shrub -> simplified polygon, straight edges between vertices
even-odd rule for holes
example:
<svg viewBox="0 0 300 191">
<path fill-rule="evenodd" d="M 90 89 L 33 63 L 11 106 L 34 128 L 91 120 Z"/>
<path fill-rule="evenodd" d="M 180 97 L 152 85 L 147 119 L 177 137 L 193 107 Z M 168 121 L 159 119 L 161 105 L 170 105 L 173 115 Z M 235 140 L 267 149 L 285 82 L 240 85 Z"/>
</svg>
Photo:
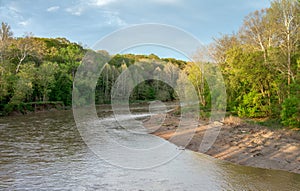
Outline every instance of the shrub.
<svg viewBox="0 0 300 191">
<path fill-rule="evenodd" d="M 283 102 L 282 107 L 281 116 L 282 124 L 289 127 L 300 127 L 300 100 L 293 96 L 293 97 L 288 98 Z"/>
<path fill-rule="evenodd" d="M 264 117 L 268 116 L 269 112 L 269 108 L 261 94 L 254 91 L 252 91 L 247 94 L 243 95 L 242 100 L 242 101 L 236 109 L 237 113 L 239 117 L 249 117 L 253 118 L 260 117 Z"/>
</svg>

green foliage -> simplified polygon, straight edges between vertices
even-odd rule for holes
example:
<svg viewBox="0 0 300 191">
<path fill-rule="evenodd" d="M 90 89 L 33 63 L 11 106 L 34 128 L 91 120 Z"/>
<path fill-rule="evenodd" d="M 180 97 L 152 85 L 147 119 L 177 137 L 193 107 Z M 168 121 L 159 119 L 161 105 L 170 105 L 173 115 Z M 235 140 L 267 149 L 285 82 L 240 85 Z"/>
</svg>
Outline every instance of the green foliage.
<svg viewBox="0 0 300 191">
<path fill-rule="evenodd" d="M 118 55 L 116 55 L 110 60 L 108 64 L 111 65 L 116 66 L 114 67 L 119 68 L 123 65 L 121 64 L 126 64 L 127 67 L 134 63 L 135 61 L 134 59 L 129 57 L 128 59 L 128 56 L 124 55 L 116 54 Z"/>
<path fill-rule="evenodd" d="M 64 38 L 57 38 L 53 39 L 47 38 L 40 38 L 31 36 L 27 36 L 22 38 L 13 38 L 9 25 L 2 23 L 2 27 L 0 31 L 2 38 L 0 40 L 0 111 L 1 115 L 7 114 L 15 110 L 23 111 L 24 110 L 31 111 L 30 104 L 26 106 L 26 103 L 36 102 L 40 101 L 44 103 L 48 101 L 63 101 L 65 105 L 71 105 L 72 95 L 72 89 L 73 79 L 77 68 L 86 52 L 80 45 L 71 42 Z"/>
<path fill-rule="evenodd" d="M 199 64 L 192 63 L 188 63 L 185 68 L 185 71 L 188 76 L 189 81 L 192 83 L 196 90 L 198 95 L 201 107 L 204 108 L 208 107 L 208 101 L 210 98 L 209 88 L 204 75 L 204 63 L 197 63 Z"/>
<path fill-rule="evenodd" d="M 151 100 L 170 101 L 174 100 L 175 99 L 174 95 L 174 91 L 172 87 L 171 87 L 167 84 L 161 81 L 155 80 L 147 80 L 143 82 L 136 86 L 130 96 L 130 99 L 133 103 L 134 100 L 142 100 L 146 101 Z"/>
<path fill-rule="evenodd" d="M 63 101 L 64 105 L 68 106 L 72 104 L 72 84 L 73 84 L 71 76 L 64 73 L 60 71 L 56 75 L 56 80 L 53 85 L 52 84 L 51 90 L 49 93 L 49 100 L 52 100 Z"/>
<path fill-rule="evenodd" d="M 300 45 L 299 39 L 300 7 L 298 3 L 294 0 L 277 0 L 271 2 L 271 7 L 267 9 L 256 11 L 245 17 L 243 24 L 237 34 L 225 35 L 215 41 L 212 45 L 212 54 L 215 61 L 220 65 L 226 86 L 228 110 L 242 117 L 247 117 L 254 118 L 261 117 L 276 118 L 275 121 L 281 120 L 284 125 L 288 126 L 299 127 L 299 113 L 300 73 L 299 57 Z"/>
<path fill-rule="evenodd" d="M 28 64 L 21 66 L 20 70 L 16 75 L 16 80 L 14 84 L 14 90 L 12 98 L 10 99 L 10 103 L 15 104 L 19 104 L 26 101 L 30 100 L 31 94 L 33 93 L 33 89 L 36 71 L 36 69 L 34 65 L 34 63 L 28 63 Z"/>
<path fill-rule="evenodd" d="M 235 34 L 223 36 L 215 41 L 209 48 L 215 62 L 214 64 L 201 60 L 197 63 L 190 63 L 172 58 L 160 58 L 154 54 L 147 55 L 121 54 L 111 56 L 105 50 L 91 51 L 85 49 L 79 45 L 64 38 L 41 38 L 29 36 L 22 38 L 14 38 L 8 24 L 2 23 L 0 31 L 1 37 L 0 42 L 0 113 L 6 113 L 1 110 L 9 111 L 25 108 L 21 105 L 29 102 L 62 101 L 66 105 L 72 105 L 72 86 L 75 74 L 89 77 L 77 83 L 79 89 L 74 89 L 74 96 L 80 96 L 81 98 L 76 105 L 82 105 L 95 100 L 97 104 L 110 102 L 112 89 L 117 79 L 120 81 L 118 89 L 123 94 L 130 93 L 130 102 L 152 100 L 158 99 L 164 101 L 171 101 L 179 98 L 179 94 L 189 98 L 192 93 L 191 87 L 187 86 L 187 79 L 193 84 L 199 98 L 202 117 L 208 117 L 213 102 L 217 108 L 224 108 L 225 103 L 220 95 L 222 87 L 217 87 L 218 83 L 216 64 L 220 67 L 225 82 L 227 95 L 227 110 L 242 117 L 259 118 L 257 117 L 278 118 L 274 121 L 281 120 L 284 125 L 294 127 L 300 127 L 300 43 L 299 39 L 300 13 L 300 7 L 296 0 L 273 0 L 270 8 L 250 13 L 245 19 L 239 31 Z M 106 63 L 100 76 L 96 76 L 92 73 L 86 73 L 78 74 L 77 69 L 87 52 L 92 52 L 90 57 L 98 62 Z M 168 84 L 158 80 L 144 80 L 143 71 L 148 71 L 149 75 L 159 77 L 170 83 Z M 143 82 L 133 88 L 133 92 L 127 92 L 126 83 L 131 88 L 136 81 Z M 91 63 L 88 67 L 95 71 L 101 70 Z M 128 71 L 126 75 L 119 75 L 125 71 Z M 176 92 L 171 86 L 176 86 Z M 202 53 L 196 56 L 200 58 Z"/>
<path fill-rule="evenodd" d="M 10 82 L 10 78 L 12 75 L 12 74 L 9 70 L 8 63 L 3 63 L 3 65 L 0 65 L 0 102 L 6 98 L 9 94 Z"/>
<path fill-rule="evenodd" d="M 299 128 L 300 126 L 300 99 L 296 97 L 292 96 L 294 97 L 287 98 L 284 102 L 283 101 L 281 114 L 282 124 L 284 124 L 286 126 Z"/>
<path fill-rule="evenodd" d="M 260 117 L 264 117 L 268 116 L 268 111 L 269 109 L 267 105 L 265 104 L 261 94 L 257 92 L 253 91 L 242 96 L 242 101 L 237 108 L 237 114 L 241 117 L 253 117 L 255 118 Z"/>
<path fill-rule="evenodd" d="M 55 78 L 55 73 L 57 72 L 58 66 L 56 63 L 48 62 L 44 62 L 39 68 L 38 66 L 36 77 L 36 84 L 41 94 L 42 99 L 40 100 L 44 101 L 48 101 L 48 96 L 51 91 L 51 89 L 55 84 L 56 79 Z"/>
<path fill-rule="evenodd" d="M 80 45 L 71 42 L 64 38 L 56 38 L 54 39 L 29 36 L 22 38 L 13 38 L 9 25 L 2 23 L 1 35 L 3 33 L 0 45 L 1 56 L 0 63 L 0 103 L 1 115 L 16 110 L 22 111 L 31 109 L 25 107 L 24 104 L 34 102 L 62 101 L 67 106 L 72 104 L 72 90 L 73 82 L 77 69 L 88 50 L 83 49 Z M 74 96 L 79 96 L 83 99 L 78 101 L 80 105 L 88 103 L 95 97 L 96 103 L 109 103 L 110 99 L 111 89 L 121 72 L 125 71 L 130 66 L 138 62 L 141 64 L 135 68 L 138 70 L 147 70 L 153 73 L 157 70 L 162 70 L 165 68 L 155 62 L 159 62 L 170 63 L 165 69 L 172 68 L 172 62 L 176 65 L 184 65 L 184 61 L 178 61 L 175 59 L 168 59 L 164 61 L 154 54 L 146 55 L 120 54 L 110 57 L 109 53 L 103 50 L 96 51 L 98 52 L 91 51 L 90 57 L 100 62 L 103 62 L 103 56 L 111 59 L 105 66 L 97 82 L 95 91 L 95 95 L 91 95 L 91 91 L 95 84 L 90 81 L 94 79 L 94 74 L 88 75 L 91 79 L 86 79 L 78 83 L 80 90 L 74 89 Z M 156 99 L 165 100 L 174 100 L 174 90 L 167 85 L 159 81 L 153 80 L 149 80 L 142 83 L 132 91 L 130 101 L 139 100 L 152 100 Z M 139 75 L 132 75 L 129 71 L 129 75 L 122 78 L 122 83 L 132 83 L 142 77 Z"/>
</svg>

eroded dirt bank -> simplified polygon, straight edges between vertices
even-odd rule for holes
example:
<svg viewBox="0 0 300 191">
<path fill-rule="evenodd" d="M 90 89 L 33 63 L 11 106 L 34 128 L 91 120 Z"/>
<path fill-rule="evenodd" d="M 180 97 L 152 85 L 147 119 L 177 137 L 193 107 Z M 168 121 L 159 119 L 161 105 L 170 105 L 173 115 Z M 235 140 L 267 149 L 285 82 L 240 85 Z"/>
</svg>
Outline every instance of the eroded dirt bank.
<svg viewBox="0 0 300 191">
<path fill-rule="evenodd" d="M 216 140 L 210 149 L 204 153 L 216 158 L 229 161 L 241 165 L 265 168 L 270 169 L 284 170 L 300 174 L 300 134 L 295 132 L 284 130 L 274 130 L 258 125 L 252 125 L 245 123 L 239 119 L 234 117 L 230 117 L 225 119 L 219 134 Z M 185 146 L 185 133 L 184 131 L 177 135 L 176 142 L 172 139 L 179 123 L 179 117 L 169 113 L 166 117 L 164 123 L 157 129 L 157 121 L 162 120 L 158 118 L 157 120 L 153 119 L 144 122 L 148 125 L 145 125 L 150 129 L 156 129 L 151 133 L 170 141 L 179 146 L 184 146 L 188 149 L 198 152 L 205 132 L 210 125 L 198 125 L 191 141 Z M 181 136 L 184 143 L 181 143 Z"/>
</svg>

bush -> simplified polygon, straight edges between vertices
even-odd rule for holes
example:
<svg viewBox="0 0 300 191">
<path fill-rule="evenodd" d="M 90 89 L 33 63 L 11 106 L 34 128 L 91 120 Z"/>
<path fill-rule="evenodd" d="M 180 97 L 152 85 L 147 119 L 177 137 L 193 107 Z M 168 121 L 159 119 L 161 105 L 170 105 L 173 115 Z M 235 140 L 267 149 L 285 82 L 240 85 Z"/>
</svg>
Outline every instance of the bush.
<svg viewBox="0 0 300 191">
<path fill-rule="evenodd" d="M 269 108 L 261 94 L 254 91 L 253 91 L 242 96 L 242 100 L 238 107 L 235 108 L 236 111 L 239 117 L 247 117 L 254 118 L 261 117 L 265 117 L 269 115 Z"/>
<path fill-rule="evenodd" d="M 295 97 L 286 98 L 282 105 L 281 118 L 283 126 L 284 125 L 290 127 L 300 127 L 300 100 Z"/>
</svg>

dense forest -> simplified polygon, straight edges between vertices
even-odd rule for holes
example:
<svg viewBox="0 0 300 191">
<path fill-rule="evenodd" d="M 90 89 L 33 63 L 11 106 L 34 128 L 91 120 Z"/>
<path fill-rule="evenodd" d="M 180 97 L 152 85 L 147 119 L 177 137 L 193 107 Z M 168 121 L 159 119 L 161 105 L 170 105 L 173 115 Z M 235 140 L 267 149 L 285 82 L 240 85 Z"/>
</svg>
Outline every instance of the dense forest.
<svg viewBox="0 0 300 191">
<path fill-rule="evenodd" d="M 281 122 L 286 126 L 300 127 L 300 44 L 299 40 L 300 34 L 300 10 L 299 3 L 295 0 L 273 0 L 271 4 L 270 8 L 256 11 L 245 17 L 243 24 L 235 34 L 225 35 L 216 39 L 214 43 L 210 46 L 213 59 L 220 65 L 227 88 L 228 104 L 228 110 L 234 112 L 242 117 L 271 117 L 281 119 Z"/>
<path fill-rule="evenodd" d="M 207 48 L 211 58 L 209 62 L 196 59 L 196 62 L 189 62 L 168 58 L 160 58 L 154 54 L 146 55 L 121 54 L 111 55 L 111 59 L 105 66 L 98 81 L 95 94 L 97 104 L 110 102 L 111 89 L 118 76 L 130 66 L 138 62 L 151 71 L 160 70 L 169 73 L 178 68 L 186 74 L 197 90 L 201 109 L 209 110 L 211 97 L 208 86 L 202 73 L 207 65 L 216 65 L 220 67 L 225 82 L 227 94 L 227 110 L 241 117 L 254 118 L 269 118 L 278 119 L 283 125 L 291 127 L 300 127 L 300 44 L 299 40 L 300 10 L 299 3 L 295 0 L 273 0 L 269 8 L 250 13 L 244 20 L 243 24 L 238 31 L 232 34 L 227 34 L 215 39 Z M 87 51 L 93 51 L 85 49 L 79 44 L 71 42 L 64 38 L 41 38 L 30 35 L 22 37 L 14 37 L 10 26 L 3 22 L 0 31 L 0 114 L 5 115 L 19 107 L 24 103 L 39 102 L 43 103 L 57 101 L 63 102 L 67 106 L 71 105 L 72 99 L 72 85 L 76 70 Z M 131 101 L 160 100 L 169 102 L 178 98 L 173 88 L 160 81 L 148 80 L 135 87 L 131 95 Z M 94 52 L 101 54 L 110 54 L 102 50 Z M 199 58 L 202 52 L 197 52 L 194 58 Z M 175 79 L 180 80 L 180 76 L 176 75 Z"/>
<path fill-rule="evenodd" d="M 72 102 L 72 88 L 73 82 L 77 68 L 82 61 L 87 51 L 92 51 L 96 54 L 102 55 L 106 55 L 110 58 L 109 62 L 105 65 L 97 83 L 95 94 L 96 94 L 96 104 L 110 103 L 111 88 L 118 76 L 131 65 L 138 62 L 146 66 L 148 71 L 153 72 L 160 67 L 161 70 L 170 71 L 174 68 L 183 67 L 186 63 L 182 61 L 171 58 L 160 58 L 154 54 L 146 55 L 136 55 L 130 54 L 109 56 L 109 53 L 103 50 L 96 51 L 84 49 L 81 45 L 71 42 L 64 38 L 41 38 L 28 35 L 24 37 L 14 38 L 9 25 L 3 22 L 1 28 L 1 41 L 0 88 L 0 107 L 1 115 L 5 115 L 15 110 L 34 109 L 29 107 L 31 103 L 41 103 L 39 104 L 58 102 L 63 102 L 65 106 L 70 106 Z M 171 101 L 176 99 L 176 94 L 172 88 L 160 81 L 152 80 L 148 80 L 138 85 L 132 93 L 130 101 L 137 101 L 154 100 Z"/>
</svg>

